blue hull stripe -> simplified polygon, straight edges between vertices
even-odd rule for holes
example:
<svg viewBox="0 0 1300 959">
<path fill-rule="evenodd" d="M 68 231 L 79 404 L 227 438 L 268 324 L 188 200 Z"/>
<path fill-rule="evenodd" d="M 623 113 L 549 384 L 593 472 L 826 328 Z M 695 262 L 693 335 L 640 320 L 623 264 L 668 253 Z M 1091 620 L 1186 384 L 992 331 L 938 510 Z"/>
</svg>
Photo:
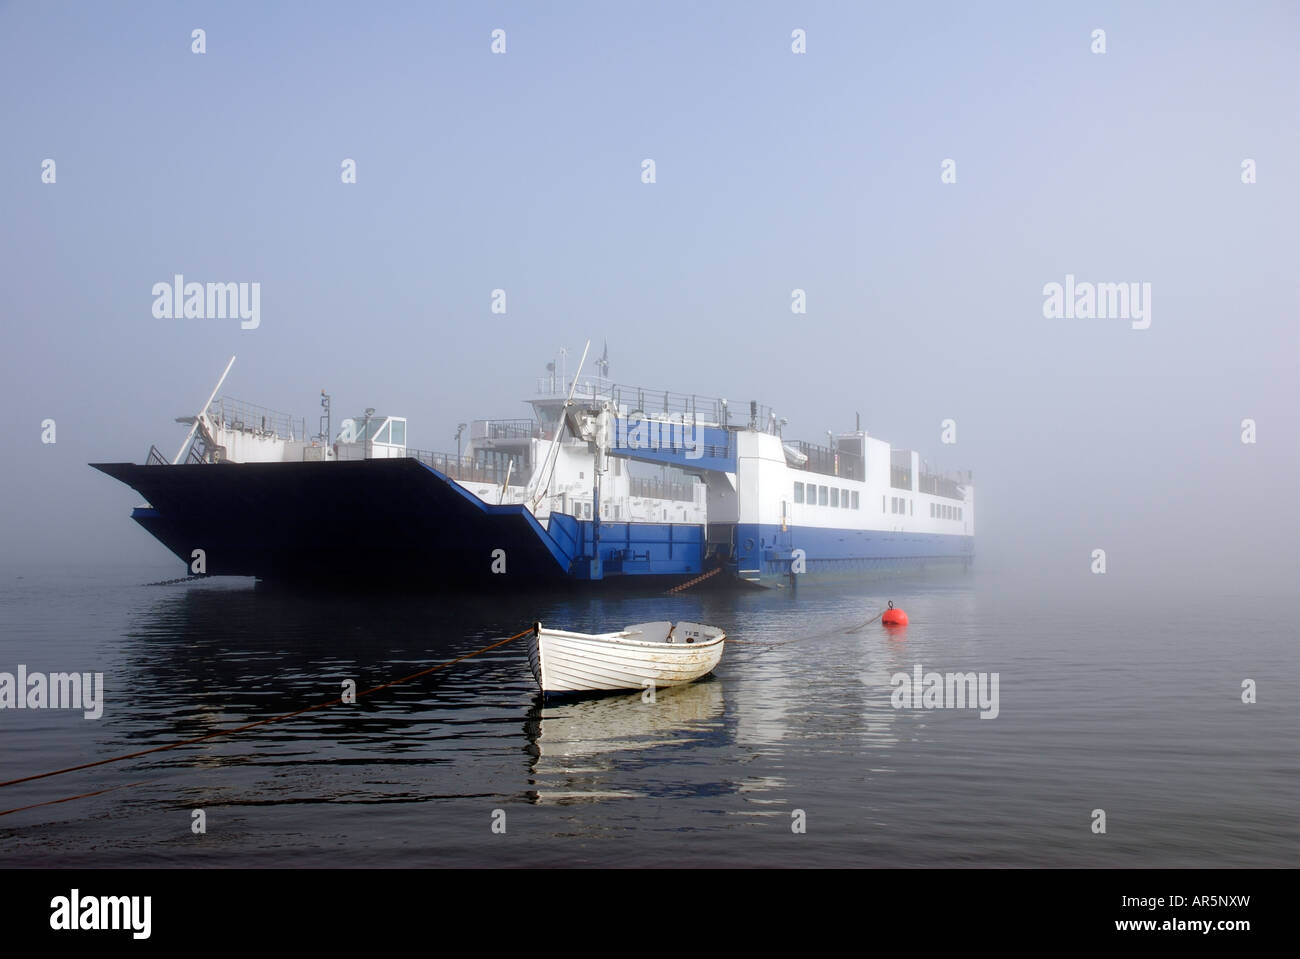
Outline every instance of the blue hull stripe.
<svg viewBox="0 0 1300 959">
<path fill-rule="evenodd" d="M 766 580 L 790 576 L 797 550 L 803 550 L 803 561 L 808 575 L 849 573 L 855 571 L 922 568 L 928 564 L 967 563 L 974 557 L 974 537 L 967 535 L 789 526 L 785 531 L 778 524 L 737 524 L 734 537 L 737 573 L 741 578 Z"/>
</svg>

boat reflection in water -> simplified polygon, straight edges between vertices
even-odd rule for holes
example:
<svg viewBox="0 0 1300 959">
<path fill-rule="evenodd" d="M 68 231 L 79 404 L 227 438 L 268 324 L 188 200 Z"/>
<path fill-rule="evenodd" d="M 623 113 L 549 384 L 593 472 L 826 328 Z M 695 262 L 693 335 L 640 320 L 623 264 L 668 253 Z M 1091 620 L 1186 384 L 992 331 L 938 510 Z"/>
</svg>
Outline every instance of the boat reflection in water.
<svg viewBox="0 0 1300 959">
<path fill-rule="evenodd" d="M 713 676 L 691 684 L 655 690 L 650 702 L 651 691 L 548 703 L 539 696 L 527 717 L 524 730 L 533 758 L 531 765 L 534 788 L 528 796 L 537 803 L 565 803 L 641 797 L 640 791 L 604 788 L 617 775 L 616 765 L 630 754 L 661 748 L 685 752 L 704 742 L 715 742 L 725 735 L 723 720 L 725 704 L 723 683 Z"/>
</svg>

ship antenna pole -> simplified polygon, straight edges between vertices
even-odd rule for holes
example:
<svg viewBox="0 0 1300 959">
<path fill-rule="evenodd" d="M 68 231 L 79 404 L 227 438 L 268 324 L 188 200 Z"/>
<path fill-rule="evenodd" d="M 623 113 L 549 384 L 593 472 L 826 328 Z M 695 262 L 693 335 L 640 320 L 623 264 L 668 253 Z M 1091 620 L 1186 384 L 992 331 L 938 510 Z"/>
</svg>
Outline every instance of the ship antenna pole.
<svg viewBox="0 0 1300 959">
<path fill-rule="evenodd" d="M 172 465 L 177 465 L 188 447 L 199 425 L 201 417 L 205 414 L 208 408 L 215 398 L 231 368 L 237 356 L 232 355 L 225 369 L 209 397 L 196 416 L 190 430 L 172 462 Z"/>
<path fill-rule="evenodd" d="M 561 410 L 551 443 L 541 469 L 534 475 L 540 480 L 541 473 L 546 470 L 546 464 L 550 461 L 552 453 L 556 453 L 561 432 L 565 425 L 566 419 L 565 414 L 571 403 L 590 345 L 588 338 L 576 373 L 570 386 L 566 401 Z M 547 477 L 546 485 L 533 501 L 532 508 L 534 512 L 549 487 L 551 476 Z M 555 463 L 550 468 L 552 476 L 555 467 L 558 463 L 558 452 Z"/>
</svg>

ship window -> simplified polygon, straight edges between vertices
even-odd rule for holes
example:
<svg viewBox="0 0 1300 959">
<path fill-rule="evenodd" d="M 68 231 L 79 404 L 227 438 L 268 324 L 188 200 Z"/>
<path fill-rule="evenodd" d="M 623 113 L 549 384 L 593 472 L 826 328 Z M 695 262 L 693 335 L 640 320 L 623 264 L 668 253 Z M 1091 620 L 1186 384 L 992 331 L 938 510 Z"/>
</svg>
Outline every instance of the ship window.
<svg viewBox="0 0 1300 959">
<path fill-rule="evenodd" d="M 794 482 L 794 502 L 801 505 L 804 501 L 804 484 L 801 482 Z"/>
<path fill-rule="evenodd" d="M 841 490 L 841 507 L 847 509 L 850 507 L 850 490 Z"/>
<path fill-rule="evenodd" d="M 835 508 L 839 508 L 840 492 L 839 488 L 830 488 L 830 505 Z"/>
<path fill-rule="evenodd" d="M 376 434 L 373 440 L 373 442 L 384 444 L 390 443 L 390 424 L 386 422 L 380 430 Z"/>
<path fill-rule="evenodd" d="M 824 506 L 828 504 L 828 500 L 829 494 L 828 487 L 824 486 L 818 486 L 818 505 Z"/>
<path fill-rule="evenodd" d="M 406 443 L 406 420 L 394 419 L 391 425 L 392 432 L 391 433 L 392 438 L 391 442 L 396 445 L 400 445 L 404 446 Z"/>
<path fill-rule="evenodd" d="M 930 506 L 930 517 L 934 519 L 935 509 L 935 504 L 931 503 Z"/>
<path fill-rule="evenodd" d="M 908 515 L 914 515 L 914 501 L 910 499 L 908 501 Z"/>
<path fill-rule="evenodd" d="M 886 496 L 882 495 L 882 513 L 886 512 L 885 511 L 885 497 Z"/>
<path fill-rule="evenodd" d="M 860 495 L 858 491 L 854 491 L 852 494 L 852 508 L 856 510 L 856 509 L 860 509 Z"/>
<path fill-rule="evenodd" d="M 963 512 L 961 508 L 958 508 L 958 513 L 957 518 L 959 521 L 962 520 L 962 512 Z"/>
</svg>

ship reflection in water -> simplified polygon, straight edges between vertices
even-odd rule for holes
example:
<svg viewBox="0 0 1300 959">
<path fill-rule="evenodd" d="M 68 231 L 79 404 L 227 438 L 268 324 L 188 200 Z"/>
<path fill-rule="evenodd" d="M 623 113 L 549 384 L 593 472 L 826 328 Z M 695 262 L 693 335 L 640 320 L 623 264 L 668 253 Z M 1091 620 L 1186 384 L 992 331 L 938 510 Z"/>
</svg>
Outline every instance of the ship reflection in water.
<svg viewBox="0 0 1300 959">
<path fill-rule="evenodd" d="M 698 743 L 725 741 L 723 683 L 712 675 L 696 683 L 653 691 L 626 693 L 576 700 L 538 702 L 529 712 L 524 731 L 535 757 L 532 766 L 534 788 L 529 795 L 538 802 L 574 802 L 637 797 L 639 792 L 606 788 L 620 760 L 637 751 L 662 750 L 688 752 Z M 671 759 L 672 752 L 657 754 L 660 759 Z"/>
<path fill-rule="evenodd" d="M 789 771 L 809 755 L 854 757 L 894 742 L 887 684 L 899 647 L 874 631 L 846 635 L 842 625 L 861 620 L 870 600 L 809 590 L 807 602 L 787 591 L 646 598 L 555 599 L 536 605 L 389 594 L 310 596 L 230 580 L 161 590 L 146 614 L 131 616 L 118 716 L 131 747 L 186 738 L 333 699 L 347 680 L 363 690 L 476 650 L 513 633 L 536 617 L 581 630 L 612 629 L 660 612 L 734 627 L 716 672 L 693 684 L 656 690 L 652 702 L 643 691 L 543 702 L 527 664 L 527 638 L 416 680 L 362 698 L 353 706 L 337 706 L 157 757 L 152 766 L 176 774 L 203 769 L 205 785 L 192 784 L 207 801 L 231 804 L 433 802 L 488 796 L 540 804 L 650 798 L 710 797 L 720 815 L 763 818 L 769 794 L 789 788 Z"/>
</svg>

